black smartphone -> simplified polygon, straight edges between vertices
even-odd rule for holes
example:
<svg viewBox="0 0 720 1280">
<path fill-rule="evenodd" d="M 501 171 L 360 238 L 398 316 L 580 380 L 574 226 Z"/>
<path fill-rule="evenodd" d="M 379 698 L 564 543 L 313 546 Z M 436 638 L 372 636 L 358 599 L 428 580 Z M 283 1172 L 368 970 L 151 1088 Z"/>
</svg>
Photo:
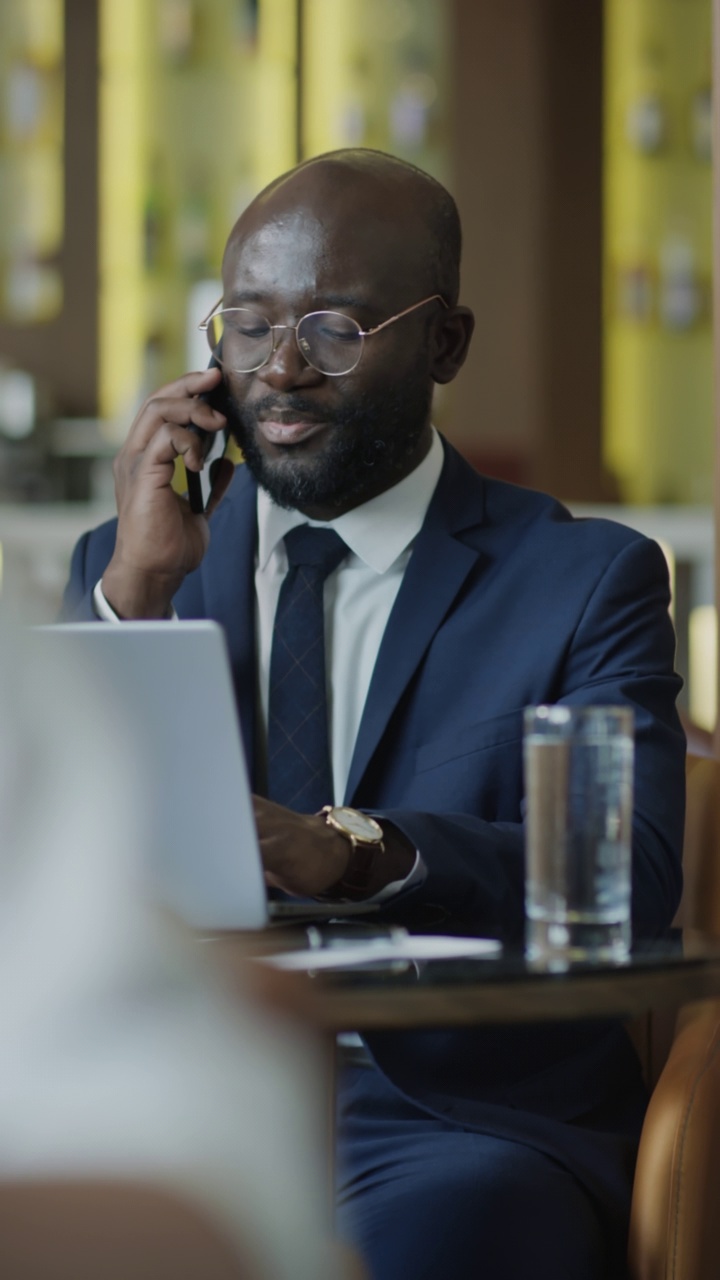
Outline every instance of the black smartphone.
<svg viewBox="0 0 720 1280">
<path fill-rule="evenodd" d="M 206 505 L 203 496 L 201 473 L 186 469 L 187 483 L 187 496 L 191 511 L 195 514 L 203 514 Z M 210 392 L 198 397 L 223 414 L 227 412 L 226 408 L 227 396 L 224 382 L 222 381 Z M 200 437 L 204 445 L 204 457 L 208 455 L 216 441 L 216 435 L 199 427 L 193 423 L 189 423 L 188 428 Z M 213 355 L 210 360 L 208 368 L 220 367 L 218 360 Z M 223 433 L 226 446 L 230 431 L 226 429 Z"/>
</svg>

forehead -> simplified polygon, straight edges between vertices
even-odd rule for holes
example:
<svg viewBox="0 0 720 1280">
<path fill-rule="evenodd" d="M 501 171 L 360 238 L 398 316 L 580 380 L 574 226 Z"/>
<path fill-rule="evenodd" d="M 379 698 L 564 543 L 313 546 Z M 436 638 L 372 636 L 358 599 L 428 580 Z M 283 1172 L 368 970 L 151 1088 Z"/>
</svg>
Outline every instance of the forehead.
<svg viewBox="0 0 720 1280">
<path fill-rule="evenodd" d="M 305 305 L 352 298 L 371 306 L 405 299 L 418 282 L 418 256 L 411 229 L 401 217 L 389 215 L 377 191 L 363 192 L 363 198 L 352 200 L 349 193 L 329 193 L 326 200 L 300 190 L 295 197 L 293 191 L 250 207 L 233 231 L 223 267 L 225 297 L 248 294 Z"/>
</svg>

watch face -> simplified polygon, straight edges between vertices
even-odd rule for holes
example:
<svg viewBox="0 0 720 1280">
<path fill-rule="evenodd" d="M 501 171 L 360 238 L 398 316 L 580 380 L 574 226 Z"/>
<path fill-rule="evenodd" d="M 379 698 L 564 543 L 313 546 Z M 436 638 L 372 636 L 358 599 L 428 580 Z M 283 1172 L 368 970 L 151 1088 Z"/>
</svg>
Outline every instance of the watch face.
<svg viewBox="0 0 720 1280">
<path fill-rule="evenodd" d="M 356 810 L 344 807 L 335 807 L 331 812 L 336 821 L 346 830 L 358 839 L 373 842 L 382 839 L 382 830 L 375 820 Z"/>
</svg>

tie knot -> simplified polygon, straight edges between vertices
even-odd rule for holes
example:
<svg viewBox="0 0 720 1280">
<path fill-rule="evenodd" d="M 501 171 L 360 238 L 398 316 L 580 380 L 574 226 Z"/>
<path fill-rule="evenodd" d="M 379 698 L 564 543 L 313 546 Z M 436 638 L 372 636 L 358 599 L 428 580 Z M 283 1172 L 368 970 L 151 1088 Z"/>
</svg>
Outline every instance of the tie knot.
<svg viewBox="0 0 720 1280">
<path fill-rule="evenodd" d="M 284 540 L 289 566 L 314 566 L 320 568 L 324 576 L 329 575 L 347 553 L 348 549 L 341 537 L 333 529 L 321 529 L 304 524 L 293 529 L 286 534 Z"/>
</svg>

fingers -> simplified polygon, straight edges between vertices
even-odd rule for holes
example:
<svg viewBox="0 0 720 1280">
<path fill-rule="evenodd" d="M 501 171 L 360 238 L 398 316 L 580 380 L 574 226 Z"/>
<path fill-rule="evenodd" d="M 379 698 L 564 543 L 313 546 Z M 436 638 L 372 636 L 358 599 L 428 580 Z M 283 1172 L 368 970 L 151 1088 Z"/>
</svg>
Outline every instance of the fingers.
<svg viewBox="0 0 720 1280">
<path fill-rule="evenodd" d="M 149 485 L 151 489 L 169 487 L 173 480 L 175 459 L 181 456 L 188 470 L 201 471 L 204 464 L 204 444 L 192 430 L 169 423 L 162 423 L 156 430 L 143 450 L 131 448 L 127 442 L 116 458 L 113 466 L 119 510 L 124 500 L 134 494 L 141 479 L 143 488 Z"/>
<path fill-rule="evenodd" d="M 149 401 L 134 423 L 127 441 L 127 448 L 132 452 L 144 452 L 152 442 L 157 433 L 163 426 L 186 427 L 191 424 L 211 433 L 216 433 L 226 426 L 226 419 L 224 415 L 200 399 L 175 399 L 158 397 Z"/>
<path fill-rule="evenodd" d="M 131 451 L 143 451 L 163 424 L 185 426 L 192 423 L 208 431 L 217 432 L 227 424 L 224 415 L 200 398 L 214 390 L 221 380 L 221 369 L 213 368 L 199 373 L 190 373 L 164 387 L 145 401 L 132 426 L 126 444 Z"/>
<path fill-rule="evenodd" d="M 119 508 L 138 491 L 138 484 L 151 490 L 171 486 L 175 459 L 181 456 L 188 470 L 198 472 L 202 470 L 207 452 L 209 438 L 226 427 L 226 417 L 202 398 L 210 394 L 222 379 L 221 369 L 214 367 L 204 371 L 189 373 L 162 388 L 143 404 L 116 459 L 114 468 Z M 190 426 L 200 428 L 199 432 L 189 430 Z"/>
<path fill-rule="evenodd" d="M 115 459 L 113 468 L 119 524 L 115 551 L 109 570 L 117 609 L 127 617 L 166 617 L 168 604 L 187 573 L 197 568 L 207 548 L 210 533 L 205 519 L 190 512 L 189 505 L 173 488 L 176 458 L 182 457 L 189 473 L 203 470 L 206 441 L 188 427 L 193 423 L 212 436 L 226 426 L 225 416 L 198 397 L 211 393 L 221 379 L 221 372 L 215 368 L 198 373 L 191 373 L 166 386 L 145 402 L 134 422 L 125 443 Z"/>
</svg>

